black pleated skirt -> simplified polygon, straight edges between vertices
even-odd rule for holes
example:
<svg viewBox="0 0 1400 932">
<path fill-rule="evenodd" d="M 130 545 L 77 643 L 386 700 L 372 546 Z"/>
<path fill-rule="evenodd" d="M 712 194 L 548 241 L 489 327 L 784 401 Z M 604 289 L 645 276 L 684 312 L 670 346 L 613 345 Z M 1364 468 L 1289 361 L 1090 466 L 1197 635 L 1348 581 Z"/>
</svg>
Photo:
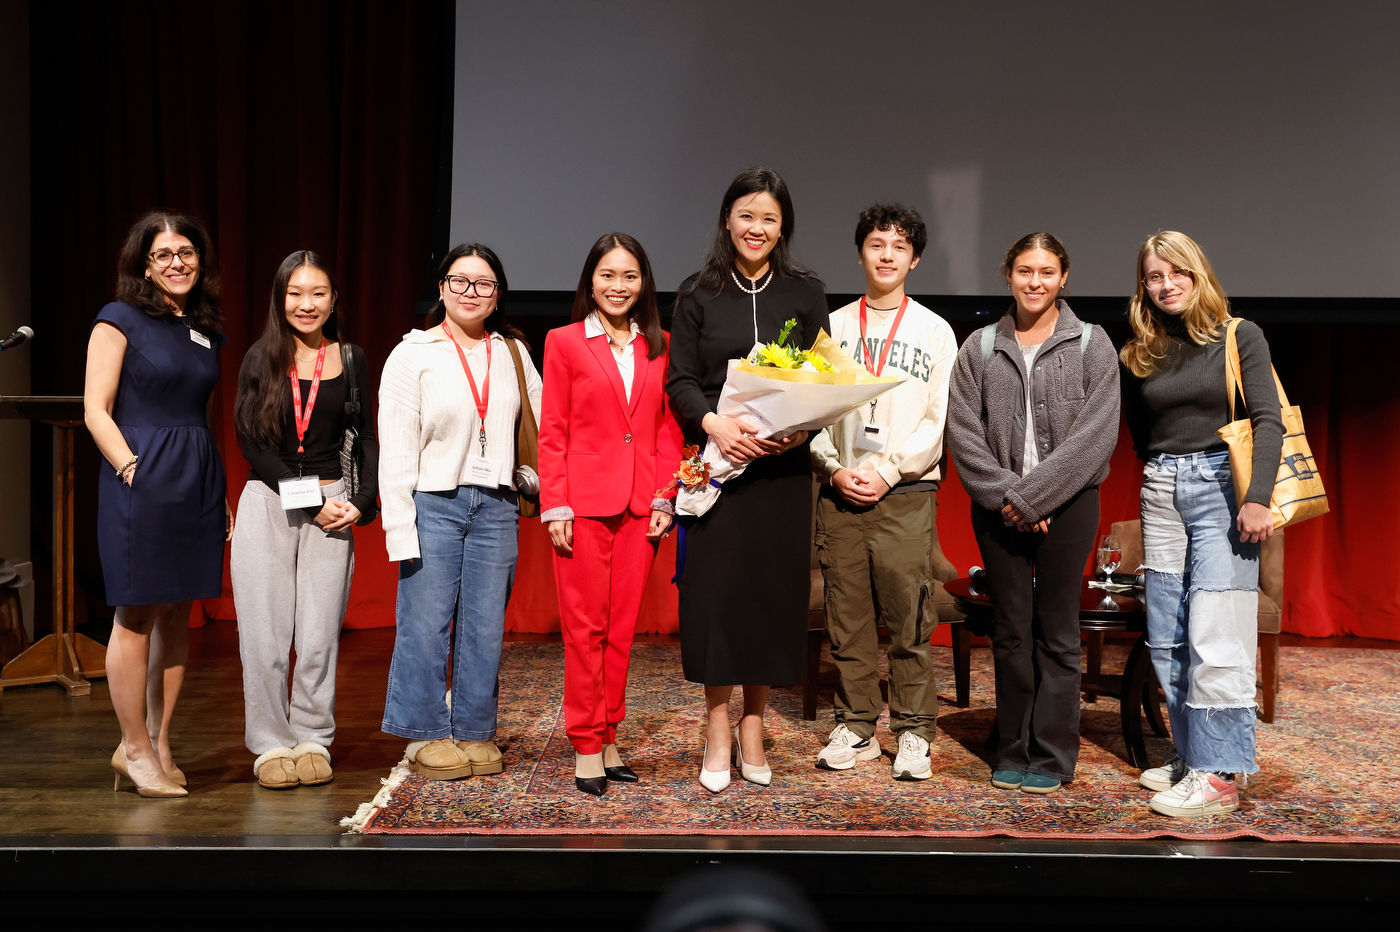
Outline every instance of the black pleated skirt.
<svg viewBox="0 0 1400 932">
<path fill-rule="evenodd" d="M 700 518 L 682 518 L 686 535 L 685 565 L 678 582 L 680 631 L 684 677 L 689 681 L 710 685 L 789 685 L 802 680 L 811 566 L 813 491 L 808 444 L 803 444 L 781 455 L 757 460 L 739 477 L 726 482 L 714 506 Z"/>
</svg>

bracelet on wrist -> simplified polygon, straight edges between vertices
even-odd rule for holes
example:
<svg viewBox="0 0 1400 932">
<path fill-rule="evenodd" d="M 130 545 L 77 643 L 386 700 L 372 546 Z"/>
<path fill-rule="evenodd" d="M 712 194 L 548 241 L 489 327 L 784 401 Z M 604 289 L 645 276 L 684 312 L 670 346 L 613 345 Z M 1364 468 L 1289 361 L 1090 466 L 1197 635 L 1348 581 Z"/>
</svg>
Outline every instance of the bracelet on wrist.
<svg viewBox="0 0 1400 932">
<path fill-rule="evenodd" d="M 139 455 L 132 455 L 121 467 L 117 469 L 115 473 L 117 478 L 123 479 L 128 472 L 136 465 L 139 459 Z"/>
</svg>

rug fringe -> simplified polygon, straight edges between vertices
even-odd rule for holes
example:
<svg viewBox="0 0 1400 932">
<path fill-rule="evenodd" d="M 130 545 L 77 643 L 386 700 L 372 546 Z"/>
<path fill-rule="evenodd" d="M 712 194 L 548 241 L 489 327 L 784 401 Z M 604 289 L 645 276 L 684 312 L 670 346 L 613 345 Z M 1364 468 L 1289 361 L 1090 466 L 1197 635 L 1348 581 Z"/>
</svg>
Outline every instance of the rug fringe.
<svg viewBox="0 0 1400 932">
<path fill-rule="evenodd" d="M 411 773 L 406 756 L 392 769 L 387 778 L 381 778 L 381 788 L 370 801 L 360 804 L 353 815 L 342 818 L 339 825 L 346 830 L 345 834 L 354 834 L 363 833 L 376 814 L 389 800 L 393 792 Z"/>
</svg>

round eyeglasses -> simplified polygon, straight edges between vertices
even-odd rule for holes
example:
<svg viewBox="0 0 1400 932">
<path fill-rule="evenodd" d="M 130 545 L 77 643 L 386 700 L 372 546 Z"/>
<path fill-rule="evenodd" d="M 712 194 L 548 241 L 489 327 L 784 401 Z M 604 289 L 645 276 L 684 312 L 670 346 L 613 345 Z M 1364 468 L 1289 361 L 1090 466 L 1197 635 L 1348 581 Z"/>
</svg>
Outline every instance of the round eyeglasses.
<svg viewBox="0 0 1400 932">
<path fill-rule="evenodd" d="M 482 298 L 488 298 L 494 295 L 499 286 L 497 282 L 489 279 L 471 280 L 462 275 L 449 275 L 443 279 L 448 289 L 456 294 L 463 295 L 470 291 Z"/>
<path fill-rule="evenodd" d="M 1145 287 L 1149 290 L 1155 291 L 1163 287 L 1169 278 L 1171 283 L 1179 287 L 1184 285 L 1188 282 L 1194 281 L 1194 276 L 1190 272 L 1179 269 L 1173 269 L 1169 275 L 1165 276 L 1159 272 L 1151 273 L 1142 280 Z"/>
<path fill-rule="evenodd" d="M 182 264 L 189 266 L 196 263 L 199 257 L 198 251 L 189 245 L 176 251 L 165 248 L 156 250 L 148 254 L 148 259 L 158 267 L 164 268 L 170 266 L 177 255 Z"/>
</svg>

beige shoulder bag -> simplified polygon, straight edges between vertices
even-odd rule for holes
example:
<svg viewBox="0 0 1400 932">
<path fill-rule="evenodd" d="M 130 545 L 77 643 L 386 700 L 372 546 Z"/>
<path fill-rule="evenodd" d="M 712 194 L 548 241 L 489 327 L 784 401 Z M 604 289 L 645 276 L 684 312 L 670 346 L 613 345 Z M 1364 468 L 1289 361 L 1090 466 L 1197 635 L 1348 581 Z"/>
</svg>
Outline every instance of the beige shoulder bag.
<svg viewBox="0 0 1400 932">
<path fill-rule="evenodd" d="M 520 411 L 517 419 L 516 470 L 515 483 L 517 487 L 519 510 L 522 517 L 534 517 L 539 514 L 538 461 L 538 428 L 529 399 L 521 355 L 514 339 L 506 336 L 505 340 L 513 361 L 517 378 L 520 401 Z M 533 492 L 527 485 L 532 479 L 534 484 Z M 528 470 L 528 476 L 518 475 L 523 470 Z"/>
<path fill-rule="evenodd" d="M 1274 528 L 1278 529 L 1329 512 L 1325 491 L 1305 434 L 1300 408 L 1290 405 L 1280 380 L 1274 370 L 1283 427 L 1283 443 L 1280 462 L 1270 503 Z M 1226 351 L 1226 381 L 1231 421 L 1217 432 L 1227 444 L 1237 502 L 1241 506 L 1252 479 L 1253 457 L 1252 424 L 1248 416 L 1248 400 L 1243 393 L 1236 329 L 1241 319 L 1233 318 L 1227 322 Z M 1237 390 L 1245 402 L 1246 417 L 1235 420 L 1235 399 Z"/>
</svg>

